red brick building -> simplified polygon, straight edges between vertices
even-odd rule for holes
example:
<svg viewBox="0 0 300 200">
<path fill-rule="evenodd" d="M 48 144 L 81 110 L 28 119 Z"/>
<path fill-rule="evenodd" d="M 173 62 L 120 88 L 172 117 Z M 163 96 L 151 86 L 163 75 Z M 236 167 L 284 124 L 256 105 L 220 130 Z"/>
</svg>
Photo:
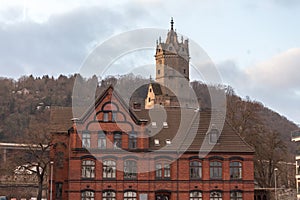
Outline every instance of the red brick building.
<svg viewBox="0 0 300 200">
<path fill-rule="evenodd" d="M 53 147 L 49 155 L 53 161 L 53 173 L 49 173 L 52 186 L 49 192 L 53 199 L 88 200 L 169 200 L 254 200 L 254 179 L 253 150 L 227 123 L 222 120 L 224 116 L 220 113 L 214 114 L 212 110 L 198 109 L 188 107 L 182 108 L 175 106 L 151 106 L 151 109 L 130 109 L 111 85 L 98 97 L 93 106 L 76 119 L 73 118 L 71 108 L 51 108 L 51 128 Z M 174 37 L 173 22 L 168 37 Z M 166 43 L 171 42 L 178 42 L 177 40 L 168 38 Z M 185 74 L 184 78 L 189 79 L 189 75 Z M 187 69 L 181 71 L 186 73 Z"/>
</svg>

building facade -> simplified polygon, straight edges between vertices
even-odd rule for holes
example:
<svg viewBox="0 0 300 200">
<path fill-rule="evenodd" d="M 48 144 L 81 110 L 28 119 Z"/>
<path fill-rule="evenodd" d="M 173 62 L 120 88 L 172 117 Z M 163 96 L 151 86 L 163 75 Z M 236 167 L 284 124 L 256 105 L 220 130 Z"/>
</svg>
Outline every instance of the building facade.
<svg viewBox="0 0 300 200">
<path fill-rule="evenodd" d="M 155 102 L 151 108 L 130 108 L 110 85 L 97 99 L 94 105 L 77 117 L 73 118 L 71 108 L 51 108 L 51 132 L 53 145 L 49 155 L 53 161 L 51 168 L 49 194 L 56 200 L 67 199 L 74 200 L 78 199 L 85 200 L 181 200 L 254 200 L 254 177 L 253 150 L 231 127 L 226 121 L 222 123 L 222 114 L 213 117 L 212 110 L 202 110 L 188 107 L 168 106 Z M 181 71 L 185 80 L 189 80 L 188 61 L 183 65 L 179 61 L 177 69 L 183 67 Z M 168 35 L 173 41 L 178 42 L 174 35 L 173 21 Z M 180 47 L 184 49 L 188 58 L 188 42 L 183 42 Z M 167 77 L 159 77 L 157 68 L 157 83 Z M 157 55 L 156 59 L 158 63 L 165 58 Z M 182 90 L 179 83 L 178 92 Z M 176 76 L 171 81 L 177 81 Z M 178 59 L 176 55 L 170 55 Z M 152 88 L 156 83 L 148 87 Z M 172 48 L 179 48 L 173 45 Z M 176 67 L 174 63 L 172 69 Z M 218 122 L 223 124 L 219 126 Z"/>
<path fill-rule="evenodd" d="M 300 130 L 299 130 L 292 132 L 291 139 L 291 140 L 295 142 L 296 142 L 297 146 L 295 161 L 296 159 L 296 176 L 295 174 L 296 183 L 297 199 L 299 200 L 300 198 L 300 150 L 299 152 L 300 148 Z"/>
</svg>

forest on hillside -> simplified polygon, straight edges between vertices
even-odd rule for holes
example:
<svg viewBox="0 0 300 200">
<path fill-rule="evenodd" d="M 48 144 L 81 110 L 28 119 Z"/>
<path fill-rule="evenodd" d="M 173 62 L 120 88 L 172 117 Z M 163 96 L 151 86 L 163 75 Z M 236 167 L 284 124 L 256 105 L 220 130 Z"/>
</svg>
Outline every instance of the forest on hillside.
<svg viewBox="0 0 300 200">
<path fill-rule="evenodd" d="M 68 76 L 61 75 L 57 78 L 46 76 L 40 77 L 24 76 L 16 80 L 5 78 L 0 78 L 0 142 L 25 142 L 25 135 L 31 131 L 30 127 L 34 121 L 35 127 L 46 127 L 49 123 L 50 110 L 51 106 L 59 106 L 68 107 L 72 106 L 72 98 L 76 95 L 73 91 L 75 80 L 83 83 L 87 85 L 96 85 L 95 99 L 108 85 L 113 85 L 120 84 L 134 90 L 134 85 L 142 85 L 137 91 L 131 93 L 130 101 L 139 102 L 143 104 L 147 91 L 147 85 L 142 83 L 147 83 L 151 80 L 145 80 L 144 78 L 130 74 L 117 77 L 108 77 L 104 79 L 100 79 L 96 76 L 89 78 L 84 78 L 78 74 Z M 225 92 L 227 99 L 227 122 L 254 148 L 256 153 L 255 164 L 255 177 L 258 185 L 262 187 L 273 187 L 274 179 L 273 173 L 275 168 L 279 168 L 280 183 L 284 186 L 289 187 L 295 187 L 294 182 L 294 171 L 287 172 L 290 166 L 281 163 L 290 163 L 294 162 L 294 153 L 296 149 L 295 144 L 290 141 L 290 136 L 291 132 L 299 128 L 295 124 L 279 114 L 269 109 L 259 102 L 246 98 L 244 99 L 236 95 L 234 91 L 230 86 L 218 85 L 207 85 L 198 81 L 193 81 L 191 85 L 198 99 L 202 108 L 210 108 L 210 99 L 209 90 L 213 90 L 217 92 Z"/>
</svg>

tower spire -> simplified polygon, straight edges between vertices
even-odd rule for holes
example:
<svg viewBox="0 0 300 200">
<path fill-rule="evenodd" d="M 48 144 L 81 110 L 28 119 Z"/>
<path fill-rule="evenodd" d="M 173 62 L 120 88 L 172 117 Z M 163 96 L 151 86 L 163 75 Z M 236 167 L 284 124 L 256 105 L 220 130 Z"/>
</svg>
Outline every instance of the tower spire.
<svg viewBox="0 0 300 200">
<path fill-rule="evenodd" d="M 174 20 L 173 22 L 173 17 L 171 17 L 171 23 L 170 21 L 171 25 L 171 30 L 173 30 Z"/>
</svg>

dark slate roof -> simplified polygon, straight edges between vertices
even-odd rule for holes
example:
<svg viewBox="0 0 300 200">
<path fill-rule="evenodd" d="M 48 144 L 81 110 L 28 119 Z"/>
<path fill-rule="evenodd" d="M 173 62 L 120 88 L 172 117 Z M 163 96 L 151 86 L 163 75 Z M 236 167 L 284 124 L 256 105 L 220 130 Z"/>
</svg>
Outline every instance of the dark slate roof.
<svg viewBox="0 0 300 200">
<path fill-rule="evenodd" d="M 157 95 L 162 95 L 162 92 L 161 85 L 157 83 L 151 83 L 153 90 L 154 94 Z"/>
<path fill-rule="evenodd" d="M 136 114 L 141 118 L 150 120 L 147 127 L 150 138 L 150 149 L 154 150 L 163 149 L 167 151 L 169 150 L 184 151 L 195 151 L 208 152 L 253 152 L 252 147 L 247 144 L 233 129 L 227 122 L 223 123 L 221 114 L 217 114 L 214 119 L 212 126 L 211 122 L 212 114 L 211 110 L 206 110 L 198 112 L 192 109 L 182 109 L 178 108 L 165 108 L 165 110 L 167 117 L 166 121 L 169 127 L 163 127 L 163 122 L 150 116 L 159 116 L 161 111 L 145 110 L 137 111 Z M 210 144 L 208 134 L 214 125 L 223 126 L 220 130 L 220 135 L 216 144 Z M 172 141 L 171 145 L 166 145 L 166 141 L 168 138 Z M 154 140 L 159 139 L 160 145 L 155 145 Z M 156 128 L 152 126 L 152 122 L 156 122 Z"/>
</svg>

